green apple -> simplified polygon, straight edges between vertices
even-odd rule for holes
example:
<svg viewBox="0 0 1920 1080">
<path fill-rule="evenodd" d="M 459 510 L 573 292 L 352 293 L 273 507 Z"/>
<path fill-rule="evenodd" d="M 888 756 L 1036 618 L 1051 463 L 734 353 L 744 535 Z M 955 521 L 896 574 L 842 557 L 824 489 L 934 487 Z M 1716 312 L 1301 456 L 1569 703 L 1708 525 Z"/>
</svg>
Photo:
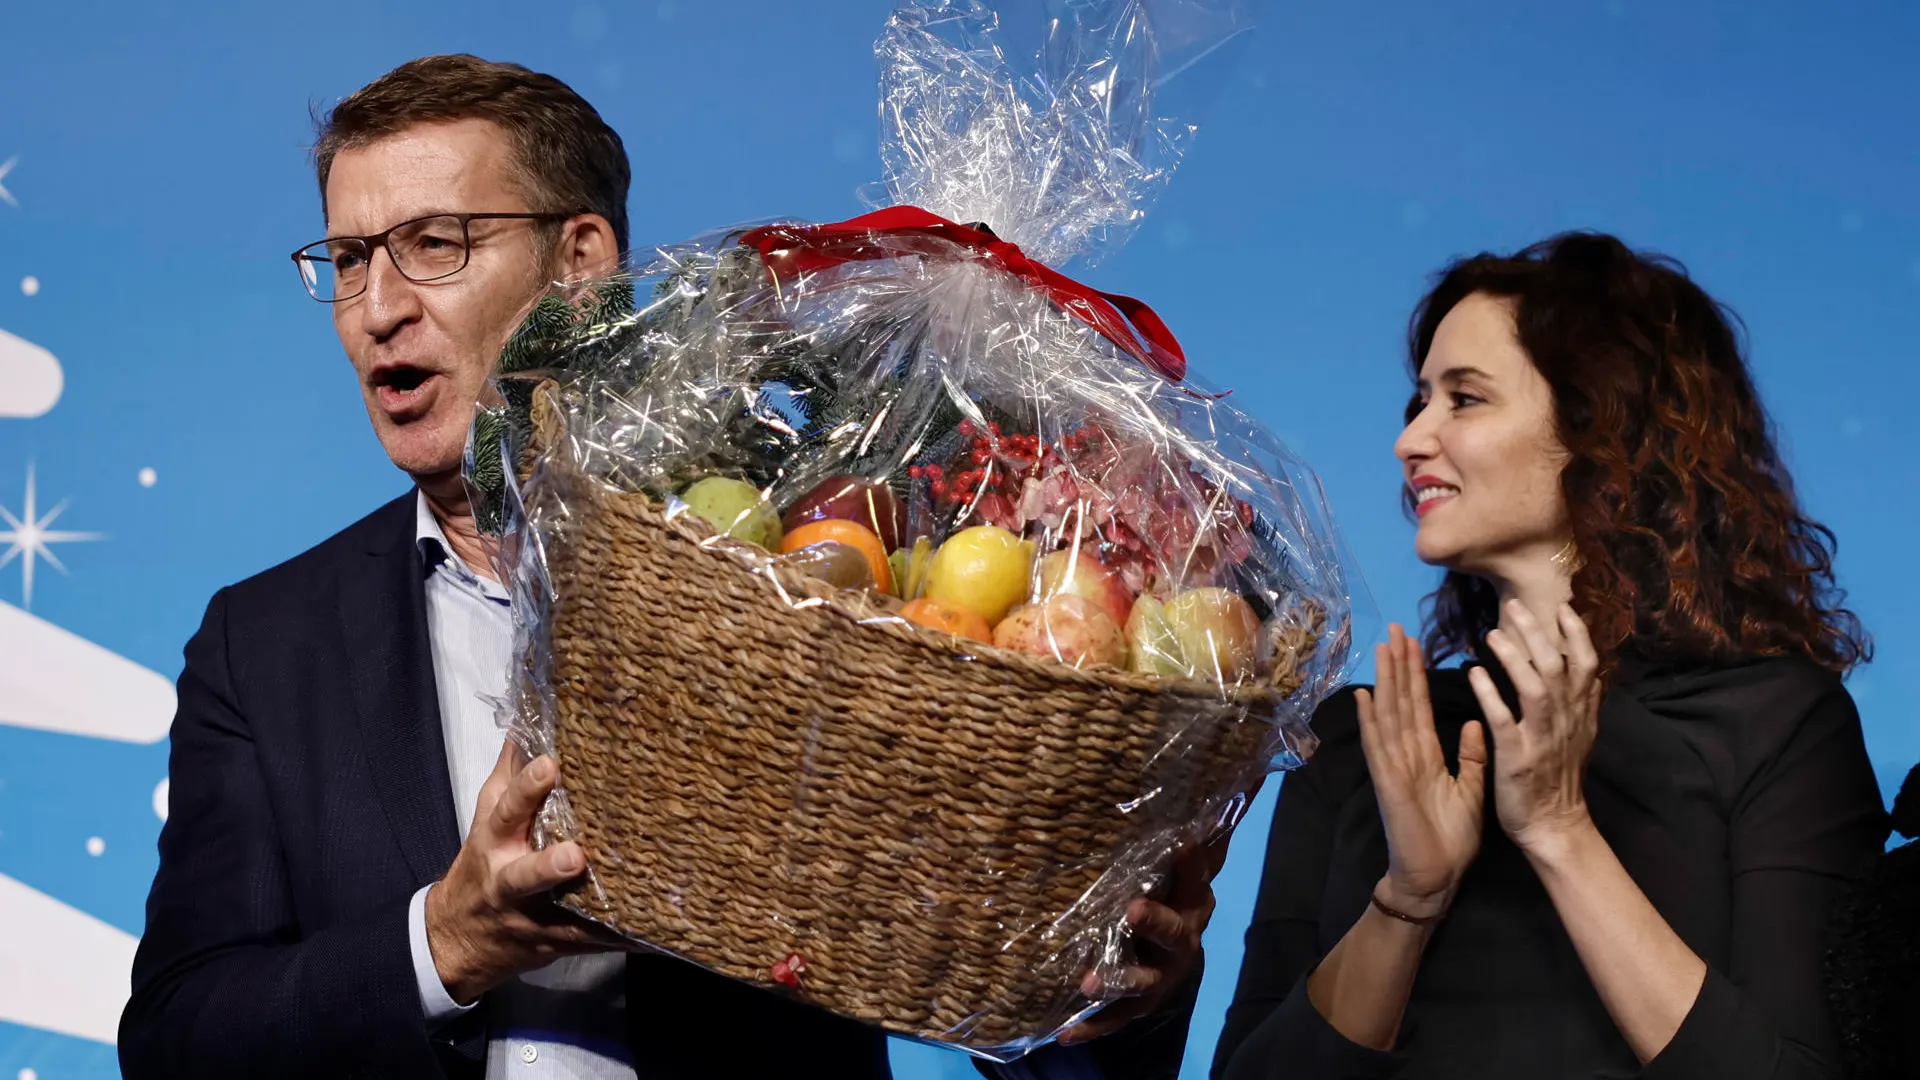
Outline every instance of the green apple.
<svg viewBox="0 0 1920 1080">
<path fill-rule="evenodd" d="M 722 476 L 708 476 L 689 485 L 679 496 L 691 512 L 724 533 L 771 551 L 777 550 L 782 536 L 781 518 L 757 487 L 746 481 Z"/>
</svg>

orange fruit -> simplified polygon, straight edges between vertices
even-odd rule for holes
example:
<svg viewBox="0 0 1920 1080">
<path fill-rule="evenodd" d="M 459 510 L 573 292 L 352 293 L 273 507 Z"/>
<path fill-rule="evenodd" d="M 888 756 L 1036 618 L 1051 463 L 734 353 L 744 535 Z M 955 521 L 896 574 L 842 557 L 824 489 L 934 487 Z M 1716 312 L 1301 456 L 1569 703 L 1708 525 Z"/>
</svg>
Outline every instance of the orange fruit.
<svg viewBox="0 0 1920 1080">
<path fill-rule="evenodd" d="M 888 553 L 875 531 L 852 520 L 824 518 L 802 524 L 784 534 L 780 543 L 780 551 L 784 554 L 824 542 L 836 542 L 858 550 L 870 565 L 877 591 L 886 592 L 891 590 L 891 574 Z"/>
<path fill-rule="evenodd" d="M 984 617 L 976 612 L 952 603 L 922 597 L 909 602 L 901 609 L 901 616 L 919 626 L 942 631 L 988 643 L 993 641 L 992 629 Z"/>
</svg>

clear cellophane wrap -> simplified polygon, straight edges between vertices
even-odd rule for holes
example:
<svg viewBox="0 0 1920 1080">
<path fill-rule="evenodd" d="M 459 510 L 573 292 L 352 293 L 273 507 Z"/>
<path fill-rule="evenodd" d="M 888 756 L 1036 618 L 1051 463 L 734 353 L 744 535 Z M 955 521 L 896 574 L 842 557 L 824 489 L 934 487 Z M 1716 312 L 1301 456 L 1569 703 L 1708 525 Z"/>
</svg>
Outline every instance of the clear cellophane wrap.
<svg viewBox="0 0 1920 1080">
<path fill-rule="evenodd" d="M 1080 284 L 1056 268 L 1122 241 L 1171 172 L 1192 130 L 1154 112 L 1158 84 L 1246 28 L 1234 0 L 1057 4 L 1033 65 L 1016 71 L 991 10 L 960 0 L 896 11 L 879 40 L 886 195 L 873 213 L 825 226 L 782 221 L 651 249 L 619 277 L 573 285 L 544 300 L 507 349 L 470 444 L 468 472 L 478 515 L 502 535 L 501 571 L 513 590 L 521 648 L 502 722 L 527 752 L 557 754 L 563 783 L 540 817 L 536 840 L 581 842 L 590 872 L 564 902 L 636 942 L 908 1036 L 1007 1061 L 1103 1007 L 1096 992 L 1134 959 L 1124 914 L 1132 899 L 1163 887 L 1173 853 L 1229 831 L 1265 775 L 1311 755 L 1310 713 L 1350 664 L 1352 582 L 1318 480 L 1273 435 L 1188 375 L 1180 344 L 1147 305 Z"/>
</svg>

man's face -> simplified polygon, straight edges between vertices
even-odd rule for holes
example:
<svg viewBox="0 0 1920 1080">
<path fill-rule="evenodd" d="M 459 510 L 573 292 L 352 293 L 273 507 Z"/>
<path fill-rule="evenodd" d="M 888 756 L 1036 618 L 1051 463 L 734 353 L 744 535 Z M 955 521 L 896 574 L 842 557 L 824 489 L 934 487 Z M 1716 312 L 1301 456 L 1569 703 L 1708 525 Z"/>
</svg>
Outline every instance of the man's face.
<svg viewBox="0 0 1920 1080">
<path fill-rule="evenodd" d="M 467 267 L 450 277 L 422 284 L 403 277 L 384 248 L 372 253 L 365 292 L 332 306 L 336 330 L 357 374 L 368 414 L 387 454 L 400 469 L 422 479 L 458 470 L 473 410 L 503 343 L 551 275 L 540 263 L 534 223 L 524 220 L 481 220 L 470 224 L 471 252 Z M 420 124 L 364 146 L 340 152 L 333 161 L 325 193 L 329 236 L 373 235 L 415 218 L 438 213 L 526 212 L 528 200 L 512 182 L 511 153 L 505 132 L 485 120 Z"/>
</svg>

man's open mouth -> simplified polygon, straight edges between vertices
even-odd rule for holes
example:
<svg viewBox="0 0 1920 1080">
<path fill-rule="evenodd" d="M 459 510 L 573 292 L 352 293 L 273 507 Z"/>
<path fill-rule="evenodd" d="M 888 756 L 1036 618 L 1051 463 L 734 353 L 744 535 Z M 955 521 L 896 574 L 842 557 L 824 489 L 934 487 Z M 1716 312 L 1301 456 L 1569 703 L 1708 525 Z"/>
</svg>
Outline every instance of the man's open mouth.
<svg viewBox="0 0 1920 1080">
<path fill-rule="evenodd" d="M 429 404 L 429 397 L 439 373 L 427 369 L 408 365 L 395 365 L 375 370 L 370 380 L 381 408 L 397 420 L 403 418 L 408 414 L 420 412 Z"/>
<path fill-rule="evenodd" d="M 382 369 L 374 373 L 372 381 L 375 388 L 389 388 L 400 393 L 408 393 L 417 389 L 429 379 L 433 377 L 435 373 L 425 369 L 406 365 L 398 365 Z"/>
</svg>

